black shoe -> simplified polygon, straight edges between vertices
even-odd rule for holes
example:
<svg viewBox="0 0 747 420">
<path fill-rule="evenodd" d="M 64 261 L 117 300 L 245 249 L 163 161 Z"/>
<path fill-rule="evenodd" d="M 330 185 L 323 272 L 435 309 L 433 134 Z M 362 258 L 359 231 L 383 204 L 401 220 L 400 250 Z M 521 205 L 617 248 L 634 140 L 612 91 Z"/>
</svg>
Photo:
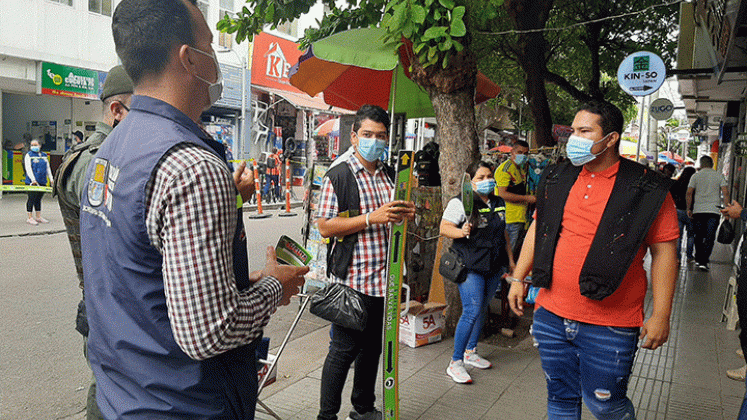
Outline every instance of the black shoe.
<svg viewBox="0 0 747 420">
<path fill-rule="evenodd" d="M 351 411 L 346 420 L 381 420 L 383 417 L 382 412 L 374 408 L 374 410 L 360 415 L 357 411 Z"/>
<path fill-rule="evenodd" d="M 709 268 L 707 264 L 697 264 L 697 268 L 702 271 L 709 271 Z"/>
</svg>

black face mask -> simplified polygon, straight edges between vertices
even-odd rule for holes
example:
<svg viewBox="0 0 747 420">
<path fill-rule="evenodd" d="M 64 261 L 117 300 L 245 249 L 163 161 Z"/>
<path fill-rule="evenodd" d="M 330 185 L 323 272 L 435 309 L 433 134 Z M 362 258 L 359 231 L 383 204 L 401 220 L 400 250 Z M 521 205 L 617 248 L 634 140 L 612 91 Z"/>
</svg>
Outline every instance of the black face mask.
<svg viewBox="0 0 747 420">
<path fill-rule="evenodd" d="M 118 101 L 123 108 L 127 111 L 129 112 L 130 110 L 125 104 L 119 101 Z M 116 118 L 113 123 L 112 128 L 115 128 L 120 122 L 120 120 L 116 120 Z"/>
</svg>

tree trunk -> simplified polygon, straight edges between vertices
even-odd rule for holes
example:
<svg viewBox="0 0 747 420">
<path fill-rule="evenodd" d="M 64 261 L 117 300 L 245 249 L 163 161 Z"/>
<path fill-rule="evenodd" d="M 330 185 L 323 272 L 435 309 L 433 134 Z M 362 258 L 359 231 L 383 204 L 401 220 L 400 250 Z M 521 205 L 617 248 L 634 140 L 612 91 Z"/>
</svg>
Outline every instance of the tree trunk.
<svg viewBox="0 0 747 420">
<path fill-rule="evenodd" d="M 526 92 L 535 127 L 535 136 L 538 146 L 552 146 L 555 142 L 552 136 L 552 122 L 545 84 L 547 43 L 542 32 L 522 32 L 517 35 L 517 57 L 520 64 L 525 73 Z M 509 0 L 504 3 L 515 29 L 521 31 L 541 29 L 545 27 L 554 0 Z"/>
<path fill-rule="evenodd" d="M 442 181 L 442 201 L 444 209 L 450 199 L 460 194 L 461 190 L 461 182 L 467 166 L 474 161 L 480 159 L 478 135 L 475 126 L 474 83 L 449 93 L 429 92 L 438 123 L 437 131 L 440 147 L 439 167 Z M 461 302 L 457 288 L 454 283 L 445 281 L 445 289 L 447 308 L 445 314 L 445 335 L 452 335 L 461 314 Z M 444 250 L 449 247 L 452 241 L 444 242 Z"/>
</svg>

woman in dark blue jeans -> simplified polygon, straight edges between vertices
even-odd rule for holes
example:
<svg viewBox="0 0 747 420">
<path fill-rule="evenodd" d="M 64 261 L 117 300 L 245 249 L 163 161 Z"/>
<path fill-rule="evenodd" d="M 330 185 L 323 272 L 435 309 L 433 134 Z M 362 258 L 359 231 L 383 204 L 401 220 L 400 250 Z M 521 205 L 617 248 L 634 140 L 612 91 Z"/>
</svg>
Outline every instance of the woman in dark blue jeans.
<svg viewBox="0 0 747 420">
<path fill-rule="evenodd" d="M 507 236 L 505 218 L 505 202 L 494 194 L 495 183 L 491 166 L 488 162 L 478 161 L 467 167 L 467 172 L 472 179 L 472 187 L 475 194 L 472 214 L 467 217 L 461 200 L 457 198 L 452 199 L 444 212 L 440 228 L 441 235 L 455 240 L 451 248 L 461 255 L 467 269 L 466 277 L 458 286 L 462 304 L 462 314 L 455 330 L 454 351 L 447 373 L 456 383 L 471 383 L 472 379 L 465 369 L 465 364 L 482 369 L 490 368 L 492 364 L 477 353 L 476 348 L 490 301 L 495 294 L 507 266 L 513 268 L 513 257 Z"/>
</svg>

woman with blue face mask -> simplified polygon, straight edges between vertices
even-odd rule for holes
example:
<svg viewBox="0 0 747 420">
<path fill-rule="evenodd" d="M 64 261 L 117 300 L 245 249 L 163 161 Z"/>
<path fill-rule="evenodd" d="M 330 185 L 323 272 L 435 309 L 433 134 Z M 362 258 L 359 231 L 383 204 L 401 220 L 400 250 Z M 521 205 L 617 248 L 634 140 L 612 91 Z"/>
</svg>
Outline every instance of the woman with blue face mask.
<svg viewBox="0 0 747 420">
<path fill-rule="evenodd" d="M 30 150 L 24 158 L 24 167 L 26 174 L 25 184 L 32 186 L 46 186 L 48 178 L 50 186 L 52 182 L 52 173 L 47 155 L 41 151 L 40 145 L 37 140 L 32 140 L 30 144 Z M 28 198 L 26 206 L 28 215 L 27 224 L 36 225 L 49 222 L 41 216 L 41 202 L 44 191 L 28 191 Z M 34 209 L 37 216 L 33 217 Z"/>
<path fill-rule="evenodd" d="M 460 254 L 467 268 L 467 273 L 464 281 L 458 284 L 462 305 L 462 314 L 455 330 L 454 351 L 446 373 L 457 383 L 472 383 L 471 377 L 464 366 L 470 366 L 480 369 L 487 369 L 492 366 L 491 362 L 481 357 L 476 350 L 477 344 L 487 312 L 488 306 L 500 285 L 501 279 L 507 268 L 513 270 L 514 262 L 506 231 L 505 204 L 503 199 L 494 195 L 495 182 L 491 164 L 479 160 L 467 168 L 467 173 L 471 176 L 474 195 L 474 204 L 472 214 L 467 218 L 462 201 L 458 198 L 453 198 L 448 204 L 443 214 L 440 230 L 441 235 L 454 239 L 452 250 Z"/>
</svg>

